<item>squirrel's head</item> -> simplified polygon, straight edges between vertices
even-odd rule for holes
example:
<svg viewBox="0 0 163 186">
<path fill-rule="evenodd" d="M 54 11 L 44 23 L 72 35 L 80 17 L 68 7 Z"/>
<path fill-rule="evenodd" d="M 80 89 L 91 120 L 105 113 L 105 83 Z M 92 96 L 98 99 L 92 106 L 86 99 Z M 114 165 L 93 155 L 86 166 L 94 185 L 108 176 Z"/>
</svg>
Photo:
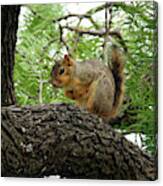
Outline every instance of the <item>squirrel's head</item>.
<svg viewBox="0 0 163 186">
<path fill-rule="evenodd" d="M 55 63 L 55 64 L 52 69 L 51 76 L 52 80 L 50 81 L 54 87 L 59 88 L 66 87 L 64 86 L 68 85 L 71 79 L 71 75 L 73 70 L 74 64 L 75 66 L 75 62 L 72 58 L 71 59 L 69 55 L 64 55 L 64 56 L 63 60 L 60 61 Z"/>
</svg>

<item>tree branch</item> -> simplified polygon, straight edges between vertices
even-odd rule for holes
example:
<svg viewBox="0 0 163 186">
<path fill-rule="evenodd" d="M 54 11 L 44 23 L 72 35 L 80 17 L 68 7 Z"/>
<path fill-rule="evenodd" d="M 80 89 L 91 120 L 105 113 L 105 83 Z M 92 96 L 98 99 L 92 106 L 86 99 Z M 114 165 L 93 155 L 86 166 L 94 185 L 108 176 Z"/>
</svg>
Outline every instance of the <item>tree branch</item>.
<svg viewBox="0 0 163 186">
<path fill-rule="evenodd" d="M 89 35 L 103 37 L 106 35 L 106 31 L 104 30 L 97 31 L 91 30 L 82 29 L 82 28 L 71 27 L 67 25 L 66 26 L 62 26 L 62 29 L 67 29 L 71 31 L 73 31 L 80 34 L 81 35 Z M 108 35 L 113 37 L 117 37 L 120 41 L 120 43 L 121 43 L 123 47 L 125 52 L 127 52 L 127 46 L 126 46 L 124 41 L 120 33 L 116 31 L 109 31 Z"/>
<path fill-rule="evenodd" d="M 2 168 L 1 170 L 2 176 L 35 177 L 40 177 L 52 175 L 60 175 L 61 177 L 72 178 L 113 179 L 149 180 L 154 180 L 157 178 L 156 165 L 156 161 L 144 152 L 140 150 L 137 146 L 126 140 L 120 133 L 116 132 L 108 125 L 102 122 L 100 118 L 85 111 L 70 105 L 60 104 L 56 105 L 27 106 L 22 108 L 14 106 L 8 107 L 2 107 L 2 130 L 1 135 L 2 147 L 1 156 Z"/>
</svg>

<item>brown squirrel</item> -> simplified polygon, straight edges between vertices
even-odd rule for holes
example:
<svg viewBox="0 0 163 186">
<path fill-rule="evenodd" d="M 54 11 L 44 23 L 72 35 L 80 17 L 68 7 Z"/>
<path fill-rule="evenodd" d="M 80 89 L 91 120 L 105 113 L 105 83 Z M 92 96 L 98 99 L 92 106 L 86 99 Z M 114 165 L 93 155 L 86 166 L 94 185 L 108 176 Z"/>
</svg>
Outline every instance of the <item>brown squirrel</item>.
<svg viewBox="0 0 163 186">
<path fill-rule="evenodd" d="M 65 96 L 69 97 L 71 99 L 75 100 L 78 106 L 85 108 L 90 112 L 94 113 L 103 118 L 111 119 L 115 117 L 123 100 L 124 94 L 124 61 L 122 53 L 115 45 L 112 49 L 111 60 L 111 66 L 107 66 L 102 63 L 98 61 L 93 61 L 77 62 L 70 57 L 69 55 L 65 55 L 63 60 L 55 64 L 52 70 L 51 75 L 52 77 L 51 82 L 54 87 L 59 88 L 64 88 L 65 92 Z"/>
</svg>

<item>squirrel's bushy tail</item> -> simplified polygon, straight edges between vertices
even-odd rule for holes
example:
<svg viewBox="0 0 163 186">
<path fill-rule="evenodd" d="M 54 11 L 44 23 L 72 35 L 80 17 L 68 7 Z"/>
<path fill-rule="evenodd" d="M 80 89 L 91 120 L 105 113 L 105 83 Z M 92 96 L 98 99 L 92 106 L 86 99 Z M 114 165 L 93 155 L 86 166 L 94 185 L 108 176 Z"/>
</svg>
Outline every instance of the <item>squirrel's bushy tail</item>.
<svg viewBox="0 0 163 186">
<path fill-rule="evenodd" d="M 112 115 L 113 119 L 116 115 L 123 101 L 124 93 L 124 57 L 122 53 L 118 47 L 117 46 L 113 46 L 112 51 L 112 57 L 111 61 L 112 65 L 112 68 L 111 68 L 115 82 L 115 94 L 113 106 L 112 113 Z"/>
</svg>

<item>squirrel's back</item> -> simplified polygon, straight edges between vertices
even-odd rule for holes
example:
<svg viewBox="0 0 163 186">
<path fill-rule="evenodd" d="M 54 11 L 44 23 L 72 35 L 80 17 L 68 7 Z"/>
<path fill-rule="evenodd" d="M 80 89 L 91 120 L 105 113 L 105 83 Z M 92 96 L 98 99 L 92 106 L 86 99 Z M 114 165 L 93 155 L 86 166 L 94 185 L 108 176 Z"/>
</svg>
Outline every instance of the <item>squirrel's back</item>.
<svg viewBox="0 0 163 186">
<path fill-rule="evenodd" d="M 105 73 L 107 77 L 108 75 L 109 77 L 109 78 L 113 79 L 113 77 L 111 69 L 108 69 L 108 67 L 100 61 L 96 60 L 87 60 L 87 61 L 75 63 L 77 64 L 77 67 L 75 71 L 75 75 L 76 77 L 80 77 L 81 82 L 87 83 L 91 83 L 89 82 L 94 81 L 99 78 L 100 75 L 101 77 L 101 74 Z"/>
</svg>

